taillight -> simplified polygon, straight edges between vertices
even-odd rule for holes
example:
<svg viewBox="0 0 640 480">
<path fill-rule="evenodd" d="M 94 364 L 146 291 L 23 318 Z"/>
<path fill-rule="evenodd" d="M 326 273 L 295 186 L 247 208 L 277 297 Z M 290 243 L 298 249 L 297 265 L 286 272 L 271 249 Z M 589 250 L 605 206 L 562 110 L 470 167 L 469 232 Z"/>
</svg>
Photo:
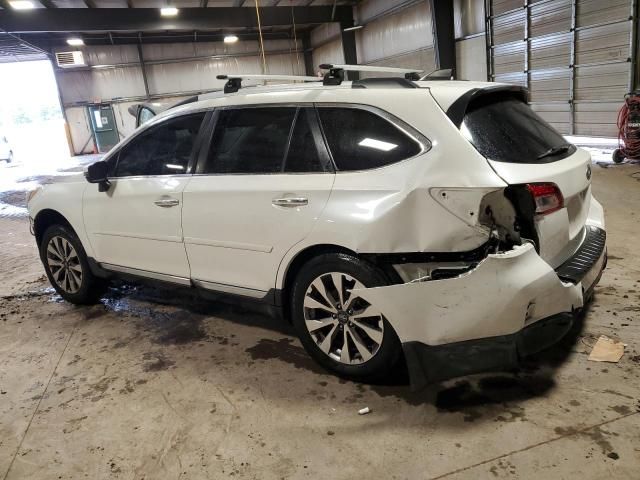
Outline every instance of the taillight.
<svg viewBox="0 0 640 480">
<path fill-rule="evenodd" d="M 535 213 L 538 215 L 546 215 L 556 211 L 564 207 L 564 199 L 560 190 L 556 184 L 552 183 L 534 183 L 526 185 L 534 200 L 536 208 Z"/>
</svg>

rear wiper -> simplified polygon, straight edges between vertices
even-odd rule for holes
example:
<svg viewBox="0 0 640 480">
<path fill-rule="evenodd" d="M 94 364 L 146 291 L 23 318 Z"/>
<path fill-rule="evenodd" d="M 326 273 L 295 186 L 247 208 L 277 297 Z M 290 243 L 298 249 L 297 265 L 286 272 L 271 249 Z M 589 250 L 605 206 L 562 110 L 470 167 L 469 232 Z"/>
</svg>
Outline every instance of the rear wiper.
<svg viewBox="0 0 640 480">
<path fill-rule="evenodd" d="M 536 158 L 539 160 L 550 156 L 554 156 L 558 154 L 565 153 L 571 149 L 572 145 L 567 143 L 557 146 L 552 148 L 541 154 Z"/>
</svg>

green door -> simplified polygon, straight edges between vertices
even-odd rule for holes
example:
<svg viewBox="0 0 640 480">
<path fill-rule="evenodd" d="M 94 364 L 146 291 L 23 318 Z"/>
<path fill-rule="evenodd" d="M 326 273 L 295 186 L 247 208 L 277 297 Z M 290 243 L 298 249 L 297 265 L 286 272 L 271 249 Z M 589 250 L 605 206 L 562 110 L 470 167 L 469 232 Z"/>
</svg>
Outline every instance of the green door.
<svg viewBox="0 0 640 480">
<path fill-rule="evenodd" d="M 101 105 L 90 105 L 88 108 L 92 128 L 98 151 L 101 153 L 106 152 L 118 143 L 119 138 L 112 108 L 110 104 L 103 104 Z"/>
</svg>

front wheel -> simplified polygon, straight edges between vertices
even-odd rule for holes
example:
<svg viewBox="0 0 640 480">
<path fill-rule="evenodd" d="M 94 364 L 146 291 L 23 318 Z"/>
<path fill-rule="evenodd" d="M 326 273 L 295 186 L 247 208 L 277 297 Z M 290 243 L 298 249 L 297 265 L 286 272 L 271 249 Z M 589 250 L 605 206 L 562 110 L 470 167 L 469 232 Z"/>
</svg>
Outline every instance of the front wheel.
<svg viewBox="0 0 640 480">
<path fill-rule="evenodd" d="M 354 289 L 382 286 L 388 284 L 383 274 L 374 267 L 353 256 L 345 254 L 325 254 L 313 259 L 303 266 L 294 283 L 292 299 L 292 319 L 300 340 L 307 351 L 319 364 L 339 375 L 357 380 L 371 381 L 383 378 L 391 372 L 401 356 L 401 344 L 394 330 L 378 309 L 353 293 Z"/>
<path fill-rule="evenodd" d="M 75 304 L 91 304 L 96 302 L 105 290 L 106 282 L 94 275 L 91 271 L 86 254 L 79 239 L 70 228 L 62 225 L 54 225 L 45 230 L 40 246 L 40 256 L 50 283 L 58 293 L 66 300 Z"/>
</svg>

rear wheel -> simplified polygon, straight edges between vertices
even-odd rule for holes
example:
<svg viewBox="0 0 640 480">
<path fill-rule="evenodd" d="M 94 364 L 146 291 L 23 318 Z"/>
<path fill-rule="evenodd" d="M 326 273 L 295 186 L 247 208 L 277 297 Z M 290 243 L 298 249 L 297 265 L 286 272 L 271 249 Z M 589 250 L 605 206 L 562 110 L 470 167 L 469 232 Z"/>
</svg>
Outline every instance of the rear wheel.
<svg viewBox="0 0 640 480">
<path fill-rule="evenodd" d="M 45 231 L 40 246 L 40 255 L 48 278 L 55 290 L 66 300 L 75 304 L 88 304 L 95 303 L 105 290 L 106 282 L 94 275 L 91 271 L 86 254 L 79 239 L 69 227 L 54 224 Z"/>
<path fill-rule="evenodd" d="M 325 254 L 310 260 L 300 271 L 293 287 L 292 304 L 292 318 L 299 337 L 306 350 L 318 363 L 337 374 L 357 380 L 375 380 L 386 376 L 393 368 L 401 356 L 401 345 L 396 333 L 380 311 L 360 297 L 352 293 L 353 289 L 383 286 L 388 283 L 380 271 L 355 257 L 345 254 Z"/>
<path fill-rule="evenodd" d="M 613 151 L 612 157 L 614 162 L 617 163 L 621 163 L 625 159 L 625 155 L 623 154 L 622 150 L 618 148 Z"/>
</svg>

